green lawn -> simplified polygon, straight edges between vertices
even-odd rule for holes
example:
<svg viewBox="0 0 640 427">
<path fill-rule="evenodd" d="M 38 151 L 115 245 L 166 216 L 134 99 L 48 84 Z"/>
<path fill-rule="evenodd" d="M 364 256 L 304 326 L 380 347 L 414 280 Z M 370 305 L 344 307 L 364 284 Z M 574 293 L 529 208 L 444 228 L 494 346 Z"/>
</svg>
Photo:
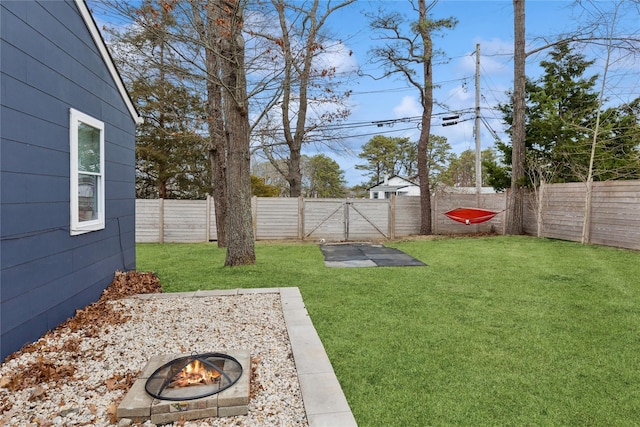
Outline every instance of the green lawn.
<svg viewBox="0 0 640 427">
<path fill-rule="evenodd" d="M 640 425 L 640 253 L 560 241 L 522 237 L 489 237 L 485 238 L 449 238 L 388 243 L 427 263 L 429 267 L 402 267 L 333 269 L 324 267 L 322 254 L 316 244 L 256 244 L 257 262 L 255 266 L 224 268 L 224 251 L 211 244 L 138 244 L 138 270 L 157 272 L 166 292 L 245 287 L 299 287 L 313 322 L 321 337 L 359 426 L 420 426 L 437 425 L 619 426 Z"/>
</svg>

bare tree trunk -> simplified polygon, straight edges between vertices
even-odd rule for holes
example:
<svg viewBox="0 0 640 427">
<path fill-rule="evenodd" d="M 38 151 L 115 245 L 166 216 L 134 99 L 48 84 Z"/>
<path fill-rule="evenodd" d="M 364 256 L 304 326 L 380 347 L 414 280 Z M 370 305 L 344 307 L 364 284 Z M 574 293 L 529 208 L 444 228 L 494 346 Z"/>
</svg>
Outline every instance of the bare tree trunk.
<svg viewBox="0 0 640 427">
<path fill-rule="evenodd" d="M 289 34 L 290 28 L 290 23 L 285 15 L 286 9 L 284 0 L 271 0 L 278 13 L 282 34 L 282 45 L 284 60 L 284 73 L 282 111 L 283 128 L 285 140 L 289 148 L 290 154 L 287 160 L 287 173 L 285 177 L 289 184 L 290 197 L 299 197 L 301 193 L 301 184 L 302 178 L 300 161 L 301 157 L 301 151 L 305 130 L 308 103 L 307 92 L 311 71 L 312 61 L 314 56 L 313 51 L 316 44 L 317 25 L 316 16 L 319 0 L 313 0 L 311 10 L 307 13 L 305 18 L 309 21 L 309 32 L 306 42 L 305 55 L 301 65 L 296 64 L 293 55 Z M 296 97 L 297 111 L 292 112 L 290 107 L 294 99 L 291 94 L 295 76 L 294 71 L 295 67 L 300 69 L 298 86 L 299 92 Z M 291 125 L 293 121 L 291 117 L 292 114 L 297 116 L 295 127 L 292 132 Z"/>
<path fill-rule="evenodd" d="M 583 228 L 581 238 L 581 244 L 589 243 L 591 238 L 592 197 L 593 187 L 593 175 L 594 163 L 601 118 L 601 113 L 603 105 L 608 72 L 611 59 L 612 49 L 611 39 L 609 38 L 607 48 L 607 56 L 606 58 L 599 97 L 595 128 L 593 131 L 588 174 L 586 185 L 586 190 Z M 620 5 L 616 4 L 612 23 L 609 36 L 612 37 L 618 11 Z"/>
<path fill-rule="evenodd" d="M 317 0 L 312 0 L 310 8 L 306 9 L 306 2 L 301 2 L 278 0 L 270 0 L 278 13 L 282 37 L 276 41 L 282 50 L 284 65 L 282 105 L 281 103 L 284 138 L 289 149 L 289 156 L 287 160 L 287 169 L 285 177 L 289 184 L 290 197 L 299 197 L 302 193 L 301 150 L 309 126 L 307 122 L 309 106 L 309 92 L 314 80 L 318 78 L 314 73 L 313 60 L 322 49 L 319 41 L 321 29 L 328 18 L 333 12 L 354 2 L 356 0 L 345 0 L 334 4 Z M 298 34 L 292 34 L 293 28 L 291 17 L 286 13 L 289 8 L 294 10 L 300 15 L 303 30 Z M 291 40 L 298 38 L 305 44 L 301 55 L 295 53 Z M 327 6 L 323 13 L 318 14 L 319 5 Z M 297 93 L 291 93 L 297 89 Z"/>
<path fill-rule="evenodd" d="M 226 179 L 226 162 L 225 139 L 221 137 L 222 143 L 216 140 L 215 143 L 212 137 L 211 143 L 211 147 L 209 151 L 209 156 L 211 167 L 211 192 L 214 200 L 214 204 L 216 225 L 217 243 L 218 247 L 227 247 L 226 219 L 227 215 L 227 205 L 226 190 L 227 186 Z"/>
<path fill-rule="evenodd" d="M 227 159 L 227 200 L 228 204 L 227 227 L 228 241 L 225 266 L 249 265 L 255 263 L 254 239 L 252 223 L 250 169 L 250 131 L 244 60 L 244 41 L 241 33 L 243 21 L 243 0 L 223 0 L 221 6 L 222 18 L 217 24 L 225 27 L 221 41 L 222 62 L 221 66 L 224 95 L 223 109 L 226 121 Z"/>
<path fill-rule="evenodd" d="M 226 146 L 222 106 L 222 88 L 220 84 L 220 74 L 219 43 L 215 43 L 222 38 L 218 31 L 221 27 L 217 26 L 216 22 L 220 15 L 220 9 L 211 4 L 206 4 L 206 24 L 202 20 L 199 10 L 199 2 L 191 0 L 195 27 L 198 31 L 201 43 L 205 48 L 207 100 L 208 130 L 210 142 L 208 155 L 211 169 L 211 192 L 214 202 L 218 247 L 227 247 L 226 215 L 227 217 Z"/>
<path fill-rule="evenodd" d="M 424 59 L 423 64 L 423 89 L 421 93 L 421 101 L 423 109 L 421 121 L 421 130 L 418 145 L 417 161 L 418 173 L 418 177 L 420 185 L 420 213 L 421 219 L 420 234 L 427 235 L 432 233 L 431 199 L 431 195 L 429 175 L 429 148 L 430 126 L 431 118 L 433 107 L 433 86 L 432 63 L 432 42 L 427 22 L 427 11 L 425 0 L 418 0 L 419 15 L 418 30 L 422 38 Z"/>
<path fill-rule="evenodd" d="M 511 190 L 508 194 L 506 217 L 506 234 L 513 235 L 523 234 L 523 192 L 522 187 L 525 177 L 524 161 L 525 157 L 525 85 L 526 81 L 525 66 L 525 0 L 513 0 L 514 10 L 514 80 L 513 103 L 512 146 L 512 165 Z"/>
</svg>

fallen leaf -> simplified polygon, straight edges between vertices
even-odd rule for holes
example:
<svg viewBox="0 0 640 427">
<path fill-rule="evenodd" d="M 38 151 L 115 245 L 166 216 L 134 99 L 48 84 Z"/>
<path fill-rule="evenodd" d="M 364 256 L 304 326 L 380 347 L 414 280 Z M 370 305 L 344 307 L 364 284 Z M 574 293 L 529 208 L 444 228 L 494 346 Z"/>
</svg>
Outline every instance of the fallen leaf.
<svg viewBox="0 0 640 427">
<path fill-rule="evenodd" d="M 110 378 L 105 381 L 106 387 L 110 390 L 115 390 L 117 387 L 117 380 L 114 378 Z"/>
<path fill-rule="evenodd" d="M 114 402 L 107 407 L 107 415 L 109 416 L 109 420 L 112 424 L 116 424 L 118 422 L 117 411 L 117 406 Z"/>
<path fill-rule="evenodd" d="M 10 377 L 6 376 L 4 376 L 0 378 L 0 388 L 4 388 L 8 386 L 11 382 L 12 381 Z"/>
<path fill-rule="evenodd" d="M 53 426 L 53 423 L 50 421 L 39 418 L 36 418 L 32 421 L 39 427 L 48 427 Z"/>
<path fill-rule="evenodd" d="M 31 401 L 35 400 L 40 397 L 44 395 L 46 392 L 46 391 L 43 387 L 39 386 L 37 386 L 32 392 L 28 400 Z"/>
</svg>

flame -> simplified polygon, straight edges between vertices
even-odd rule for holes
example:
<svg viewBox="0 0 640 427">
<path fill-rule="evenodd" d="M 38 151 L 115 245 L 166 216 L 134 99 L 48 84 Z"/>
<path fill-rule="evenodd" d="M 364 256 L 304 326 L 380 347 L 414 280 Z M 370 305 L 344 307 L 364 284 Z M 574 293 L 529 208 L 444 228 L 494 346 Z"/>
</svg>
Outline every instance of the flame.
<svg viewBox="0 0 640 427">
<path fill-rule="evenodd" d="M 197 385 L 210 385 L 215 383 L 221 375 L 220 372 L 213 369 L 208 369 L 197 359 L 196 359 L 183 368 L 179 373 L 175 375 L 174 380 L 170 383 L 168 387 L 171 388 L 185 387 Z"/>
</svg>

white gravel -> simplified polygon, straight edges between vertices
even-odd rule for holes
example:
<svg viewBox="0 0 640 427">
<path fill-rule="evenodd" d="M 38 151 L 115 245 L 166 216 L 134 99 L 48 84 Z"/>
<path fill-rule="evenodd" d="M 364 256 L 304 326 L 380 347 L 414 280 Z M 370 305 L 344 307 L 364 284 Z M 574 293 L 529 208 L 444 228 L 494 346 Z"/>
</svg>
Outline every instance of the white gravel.
<svg viewBox="0 0 640 427">
<path fill-rule="evenodd" d="M 0 365 L 0 425 L 14 426 L 85 425 L 100 426 L 117 425 L 114 415 L 116 407 L 129 389 L 124 384 L 126 378 L 136 378 L 150 357 L 158 354 L 220 352 L 237 349 L 247 349 L 257 363 L 249 407 L 248 415 L 187 422 L 179 424 L 186 426 L 308 426 L 280 300 L 279 294 L 249 294 L 242 295 L 193 298 L 127 299 L 107 302 L 116 310 L 132 315 L 128 321 L 103 327 L 98 333 L 87 332 L 83 329 L 73 332 L 63 328 L 45 336 L 37 352 L 23 352 L 16 358 Z M 38 359 L 51 362 L 54 380 L 12 392 L 6 387 L 11 377 L 20 369 L 26 369 Z"/>
</svg>

